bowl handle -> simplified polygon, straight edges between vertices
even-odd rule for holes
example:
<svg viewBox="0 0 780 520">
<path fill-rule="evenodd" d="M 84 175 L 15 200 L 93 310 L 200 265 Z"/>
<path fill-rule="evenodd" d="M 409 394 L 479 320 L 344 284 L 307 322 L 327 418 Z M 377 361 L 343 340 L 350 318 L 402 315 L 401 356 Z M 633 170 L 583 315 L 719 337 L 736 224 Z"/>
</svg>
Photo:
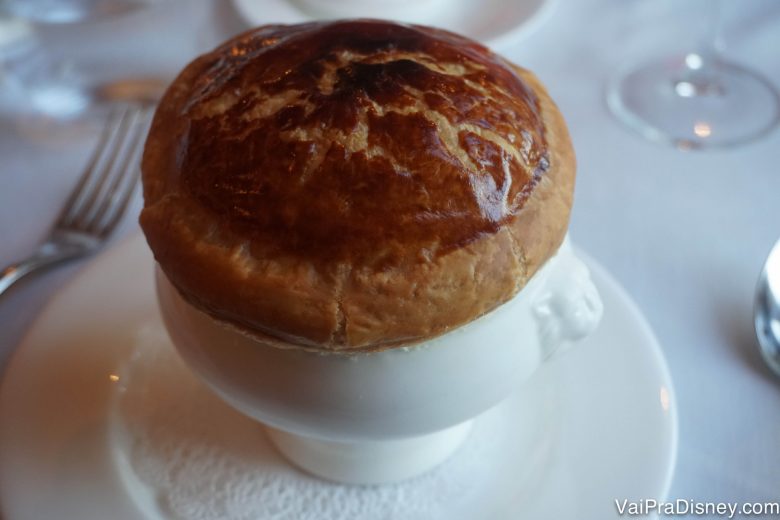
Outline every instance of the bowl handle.
<svg viewBox="0 0 780 520">
<path fill-rule="evenodd" d="M 542 359 L 547 359 L 557 352 L 565 351 L 575 343 L 591 334 L 596 328 L 603 314 L 603 304 L 599 294 L 591 279 L 587 266 L 576 256 L 567 240 L 558 253 L 559 257 L 543 289 L 536 297 L 533 303 L 533 314 L 537 323 Z"/>
</svg>

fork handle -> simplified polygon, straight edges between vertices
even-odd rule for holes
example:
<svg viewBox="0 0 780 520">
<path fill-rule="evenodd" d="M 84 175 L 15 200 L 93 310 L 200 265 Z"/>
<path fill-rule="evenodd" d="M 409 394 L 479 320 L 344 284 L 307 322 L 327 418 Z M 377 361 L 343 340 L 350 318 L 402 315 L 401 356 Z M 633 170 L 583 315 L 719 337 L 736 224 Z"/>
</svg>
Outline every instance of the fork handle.
<svg viewBox="0 0 780 520">
<path fill-rule="evenodd" d="M 0 274 L 0 297 L 16 282 L 30 273 L 47 268 L 65 261 L 73 259 L 83 255 L 85 251 L 81 248 L 55 247 L 51 244 L 44 244 L 31 256 L 21 261 L 12 264 L 4 268 Z"/>
</svg>

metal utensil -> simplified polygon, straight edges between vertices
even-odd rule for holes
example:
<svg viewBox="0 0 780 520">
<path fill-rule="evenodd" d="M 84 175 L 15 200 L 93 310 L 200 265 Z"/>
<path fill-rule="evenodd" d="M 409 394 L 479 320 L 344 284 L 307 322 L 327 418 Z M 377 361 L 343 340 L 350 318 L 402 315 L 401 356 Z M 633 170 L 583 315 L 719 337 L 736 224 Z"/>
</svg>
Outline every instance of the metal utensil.
<svg viewBox="0 0 780 520">
<path fill-rule="evenodd" d="M 47 238 L 30 257 L 6 267 L 0 274 L 0 296 L 17 281 L 32 272 L 83 256 L 95 250 L 105 242 L 117 225 L 127 206 L 136 185 L 139 173 L 138 161 L 152 106 L 129 104 L 113 109 L 109 114 L 97 145 L 80 179 L 71 194 Z"/>
<path fill-rule="evenodd" d="M 763 357 L 773 371 L 780 376 L 780 240 L 778 240 L 770 252 L 765 263 L 758 282 L 754 311 L 754 320 L 756 333 Z"/>
</svg>

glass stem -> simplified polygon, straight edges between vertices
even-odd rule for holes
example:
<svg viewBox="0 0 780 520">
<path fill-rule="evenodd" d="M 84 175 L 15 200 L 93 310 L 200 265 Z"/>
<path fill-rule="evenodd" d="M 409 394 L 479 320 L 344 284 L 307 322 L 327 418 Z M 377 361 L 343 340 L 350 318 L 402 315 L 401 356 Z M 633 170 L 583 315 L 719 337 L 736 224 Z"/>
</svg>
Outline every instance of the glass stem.
<svg viewBox="0 0 780 520">
<path fill-rule="evenodd" d="M 702 42 L 700 43 L 698 53 L 706 64 L 713 61 L 717 61 L 722 54 L 723 50 L 722 27 L 722 0 L 699 0 L 704 2 L 705 18 L 706 24 Z"/>
<path fill-rule="evenodd" d="M 722 96 L 726 94 L 724 85 L 720 78 L 719 63 L 723 47 L 721 32 L 721 0 L 699 0 L 705 4 L 701 6 L 705 13 L 705 28 L 702 40 L 696 50 L 687 54 L 684 58 L 684 63 L 679 77 L 674 82 L 673 87 L 677 95 L 688 98 L 711 96 Z"/>
</svg>

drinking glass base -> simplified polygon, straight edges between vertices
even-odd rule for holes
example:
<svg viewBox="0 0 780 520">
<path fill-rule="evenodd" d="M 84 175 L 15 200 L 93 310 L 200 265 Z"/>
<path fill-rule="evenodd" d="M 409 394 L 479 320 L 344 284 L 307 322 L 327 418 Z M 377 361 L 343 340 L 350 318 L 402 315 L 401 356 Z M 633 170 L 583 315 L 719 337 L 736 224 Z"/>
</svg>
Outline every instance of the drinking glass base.
<svg viewBox="0 0 780 520">
<path fill-rule="evenodd" d="M 771 83 L 758 74 L 740 66 L 715 59 L 706 61 L 699 54 L 692 53 L 679 57 L 656 59 L 640 67 L 627 69 L 615 76 L 608 86 L 607 95 L 608 106 L 617 119 L 648 139 L 671 144 L 682 149 L 692 149 L 735 146 L 755 140 L 769 133 L 780 120 L 780 98 Z"/>
</svg>

